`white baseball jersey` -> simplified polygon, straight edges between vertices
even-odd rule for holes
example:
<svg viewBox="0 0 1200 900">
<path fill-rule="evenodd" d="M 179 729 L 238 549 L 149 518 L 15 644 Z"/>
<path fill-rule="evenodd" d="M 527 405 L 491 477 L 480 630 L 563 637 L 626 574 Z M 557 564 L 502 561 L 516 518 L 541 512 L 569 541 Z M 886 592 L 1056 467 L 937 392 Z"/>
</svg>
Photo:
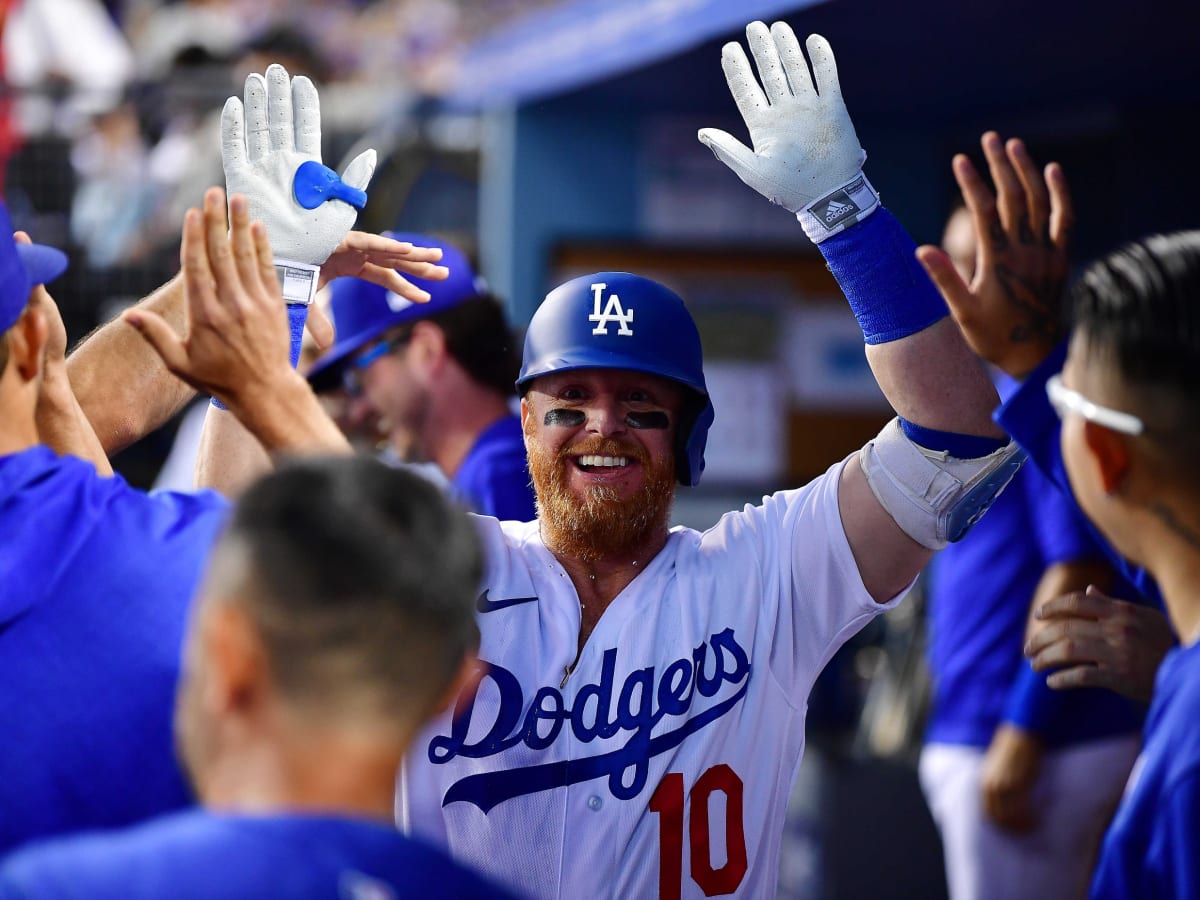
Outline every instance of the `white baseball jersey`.
<svg viewBox="0 0 1200 900">
<path fill-rule="evenodd" d="M 447 848 L 456 858 L 533 897 L 774 897 L 785 808 L 802 753 L 808 693 L 818 673 L 842 643 L 881 611 L 862 584 L 837 511 L 838 464 L 806 487 L 765 497 L 762 505 L 727 514 L 708 532 L 674 528 L 664 548 L 604 612 L 570 672 L 579 645 L 580 605 L 573 583 L 540 539 L 538 524 L 479 520 L 488 560 L 478 619 L 488 671 L 474 700 L 439 718 L 418 737 L 402 770 L 396 813 L 401 827 Z"/>
</svg>

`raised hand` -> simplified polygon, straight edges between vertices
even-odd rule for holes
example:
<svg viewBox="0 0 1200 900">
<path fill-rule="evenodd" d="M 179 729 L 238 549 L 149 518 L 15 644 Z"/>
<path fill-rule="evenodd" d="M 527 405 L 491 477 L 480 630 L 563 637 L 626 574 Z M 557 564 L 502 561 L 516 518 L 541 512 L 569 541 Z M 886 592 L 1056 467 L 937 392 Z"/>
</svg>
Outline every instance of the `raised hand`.
<svg viewBox="0 0 1200 900">
<path fill-rule="evenodd" d="M 236 412 L 256 397 L 266 401 L 291 382 L 304 381 L 289 365 L 289 330 L 270 248 L 262 223 L 250 221 L 247 198 L 235 194 L 229 205 L 230 220 L 227 224 L 224 192 L 214 187 L 205 193 L 204 210 L 189 209 L 184 221 L 181 256 L 186 308 L 186 337 L 180 338 L 161 316 L 141 308 L 125 312 L 124 320 L 138 329 L 163 360 L 169 371 L 196 389 L 214 395 Z"/>
<path fill-rule="evenodd" d="M 769 29 L 760 21 L 746 26 L 747 39 L 762 83 L 756 80 L 742 46 L 733 41 L 722 48 L 722 64 L 730 91 L 749 131 L 753 150 L 726 132 L 708 127 L 699 131 L 698 138 L 745 183 L 771 201 L 797 214 L 808 236 L 817 243 L 856 222 L 878 207 L 878 198 L 861 173 L 865 157 L 842 98 L 834 55 L 828 42 L 819 35 L 811 35 L 806 42 L 813 78 L 791 27 L 778 21 Z"/>
<path fill-rule="evenodd" d="M 1104 687 L 1143 702 L 1150 701 L 1158 665 L 1176 641 L 1164 614 L 1152 608 L 1109 597 L 1090 586 L 1086 592 L 1075 592 L 1050 599 L 1035 611 L 1031 632 L 1025 651 L 1036 671 L 1055 670 L 1046 679 L 1051 688 Z"/>
<path fill-rule="evenodd" d="M 981 357 L 1016 378 L 1024 378 L 1045 359 L 1065 334 L 1063 295 L 1069 269 L 1068 245 L 1074 220 L 1070 196 L 1061 167 L 1052 162 L 1040 173 L 1022 142 L 1015 138 L 1004 144 L 994 131 L 983 134 L 981 144 L 997 191 L 994 195 L 965 154 L 955 155 L 951 166 L 978 235 L 975 277 L 968 287 L 942 249 L 928 245 L 918 249 L 918 258 L 939 289 L 970 346 Z"/>
<path fill-rule="evenodd" d="M 255 73 L 246 77 L 243 101 L 233 96 L 226 101 L 221 120 L 222 157 L 228 195 L 243 194 L 249 199 L 250 217 L 265 224 L 275 253 L 280 260 L 312 267 L 309 295 L 300 302 L 309 302 L 316 288 L 315 268 L 325 262 L 348 232 L 366 201 L 365 189 L 376 166 L 375 152 L 367 149 L 349 164 L 341 178 L 321 163 L 319 97 L 311 81 L 301 75 L 291 80 L 283 66 L 271 65 L 264 76 Z M 285 296 L 294 299 L 285 288 Z"/>
</svg>

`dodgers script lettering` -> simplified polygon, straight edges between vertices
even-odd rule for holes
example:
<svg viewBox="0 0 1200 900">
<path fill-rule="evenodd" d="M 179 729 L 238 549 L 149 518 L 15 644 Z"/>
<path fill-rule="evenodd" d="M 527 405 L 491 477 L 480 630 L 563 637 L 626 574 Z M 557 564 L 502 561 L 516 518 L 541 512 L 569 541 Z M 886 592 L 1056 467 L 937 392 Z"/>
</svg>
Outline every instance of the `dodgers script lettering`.
<svg viewBox="0 0 1200 900">
<path fill-rule="evenodd" d="M 604 651 L 599 682 L 579 688 L 571 708 L 557 688 L 545 685 L 537 690 L 527 708 L 518 677 L 501 666 L 489 664 L 483 678 L 491 682 L 501 698 L 491 723 L 474 723 L 476 694 L 459 701 L 450 734 L 437 736 L 429 743 L 428 756 L 433 764 L 446 764 L 458 756 L 475 759 L 491 756 L 522 743 L 534 751 L 551 747 L 567 725 L 581 744 L 628 733 L 628 739 L 618 749 L 588 757 L 471 775 L 452 784 L 443 798 L 443 805 L 458 801 L 472 802 L 486 813 L 504 800 L 606 776 L 613 797 L 630 800 L 645 788 L 650 759 L 679 745 L 685 738 L 720 718 L 741 700 L 748 686 L 752 668 L 746 651 L 737 642 L 732 629 L 724 629 L 693 650 L 691 658 L 675 659 L 656 676 L 655 666 L 631 671 L 619 687 L 615 682 L 617 648 Z M 656 725 L 667 716 L 685 717 L 676 728 L 651 736 Z M 706 707 L 697 698 L 715 698 L 725 684 L 737 686 L 735 692 Z M 486 733 L 473 743 L 468 740 L 473 724 L 487 727 Z"/>
</svg>

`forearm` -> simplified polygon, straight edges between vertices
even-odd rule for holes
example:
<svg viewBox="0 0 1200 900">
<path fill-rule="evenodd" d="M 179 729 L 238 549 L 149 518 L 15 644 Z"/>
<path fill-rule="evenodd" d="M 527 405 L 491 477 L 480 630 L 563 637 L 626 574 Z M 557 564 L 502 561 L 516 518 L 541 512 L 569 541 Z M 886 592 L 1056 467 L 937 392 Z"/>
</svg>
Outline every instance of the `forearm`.
<svg viewBox="0 0 1200 900">
<path fill-rule="evenodd" d="M 261 445 L 255 452 L 268 454 L 347 455 L 353 451 L 345 437 L 322 407 L 302 375 L 289 368 L 287 378 L 266 392 L 258 392 L 252 403 L 238 402 L 231 397 L 230 410 L 245 427 L 245 431 Z M 232 440 L 239 440 L 237 433 L 231 430 L 224 436 Z M 247 449 L 246 441 L 241 441 L 241 449 Z M 252 460 L 248 465 L 251 470 L 255 464 Z"/>
<path fill-rule="evenodd" d="M 199 488 L 211 488 L 231 498 L 236 498 L 256 479 L 270 470 L 272 466 L 270 458 L 257 438 L 246 429 L 230 411 L 208 404 L 196 460 L 195 485 Z"/>
<path fill-rule="evenodd" d="M 48 368 L 39 395 L 36 413 L 36 423 L 40 441 L 61 455 L 71 455 L 91 461 L 100 475 L 112 475 L 111 465 L 92 428 L 73 394 L 65 369 L 60 365 Z"/>
<path fill-rule="evenodd" d="M 1004 432 L 992 421 L 992 413 L 998 402 L 998 395 L 978 360 L 966 345 L 957 326 L 947 317 L 921 331 L 899 340 L 867 346 L 867 358 L 879 385 L 894 410 L 903 418 L 925 428 L 973 436 L 1004 439 Z"/>
<path fill-rule="evenodd" d="M 101 327 L 84 340 L 66 360 L 71 390 L 105 454 L 115 453 L 162 425 L 178 412 L 196 394 L 193 389 L 170 373 L 159 356 L 136 331 L 118 317 Z M 139 303 L 138 307 L 158 314 L 179 334 L 186 328 L 182 278 L 177 276 Z"/>
<path fill-rule="evenodd" d="M 945 303 L 915 258 L 915 244 L 892 214 L 882 207 L 862 222 L 818 245 L 849 301 L 864 334 L 868 362 L 889 403 L 902 418 L 928 429 L 999 439 L 1004 434 L 990 418 L 999 401 L 994 386 L 948 314 Z"/>
</svg>

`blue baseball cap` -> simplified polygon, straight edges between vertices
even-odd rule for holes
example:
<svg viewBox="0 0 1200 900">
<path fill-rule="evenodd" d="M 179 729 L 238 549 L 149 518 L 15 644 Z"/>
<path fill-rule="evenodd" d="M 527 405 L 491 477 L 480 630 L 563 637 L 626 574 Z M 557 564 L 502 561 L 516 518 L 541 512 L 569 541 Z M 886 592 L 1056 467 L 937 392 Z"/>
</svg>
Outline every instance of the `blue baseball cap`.
<svg viewBox="0 0 1200 900">
<path fill-rule="evenodd" d="M 30 292 L 35 285 L 46 283 L 58 277 L 66 269 L 68 261 L 66 255 L 59 250 L 48 246 L 35 244 L 18 244 L 13 238 L 13 228 L 6 206 L 0 201 L 0 333 L 5 332 L 15 324 L 28 303 Z"/>
<path fill-rule="evenodd" d="M 337 342 L 314 364 L 307 377 L 314 390 L 325 390 L 335 385 L 348 358 L 365 345 L 396 326 L 430 317 L 465 301 L 488 293 L 486 282 L 476 274 L 462 251 L 448 243 L 424 234 L 384 232 L 384 236 L 419 246 L 440 248 L 443 252 L 440 264 L 450 269 L 446 280 L 436 281 L 404 275 L 405 279 L 431 294 L 428 303 L 415 303 L 373 283 L 357 278 L 339 278 L 331 284 L 330 305 Z"/>
</svg>

